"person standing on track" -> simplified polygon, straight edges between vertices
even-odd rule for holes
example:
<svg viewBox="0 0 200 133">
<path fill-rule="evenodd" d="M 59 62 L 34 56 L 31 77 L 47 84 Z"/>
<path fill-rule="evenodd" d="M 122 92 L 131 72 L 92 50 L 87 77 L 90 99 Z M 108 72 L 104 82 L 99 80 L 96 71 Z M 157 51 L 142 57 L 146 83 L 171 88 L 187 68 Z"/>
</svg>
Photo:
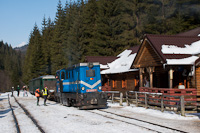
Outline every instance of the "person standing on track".
<svg viewBox="0 0 200 133">
<path fill-rule="evenodd" d="M 37 106 L 39 106 L 39 100 L 40 94 L 39 87 L 37 90 L 36 88 L 35 95 L 37 98 Z"/>
<path fill-rule="evenodd" d="M 18 84 L 17 89 L 18 94 L 17 94 L 19 98 L 20 88 Z"/>
<path fill-rule="evenodd" d="M 45 106 L 47 106 L 46 103 L 47 98 L 48 94 L 48 89 L 46 85 L 45 88 L 41 91 L 43 91 L 44 105 Z"/>
<path fill-rule="evenodd" d="M 12 94 L 11 97 L 13 97 L 13 95 L 14 87 L 11 87 Z"/>
<path fill-rule="evenodd" d="M 23 97 L 26 96 L 28 97 L 28 94 L 25 86 L 23 86 Z"/>
</svg>

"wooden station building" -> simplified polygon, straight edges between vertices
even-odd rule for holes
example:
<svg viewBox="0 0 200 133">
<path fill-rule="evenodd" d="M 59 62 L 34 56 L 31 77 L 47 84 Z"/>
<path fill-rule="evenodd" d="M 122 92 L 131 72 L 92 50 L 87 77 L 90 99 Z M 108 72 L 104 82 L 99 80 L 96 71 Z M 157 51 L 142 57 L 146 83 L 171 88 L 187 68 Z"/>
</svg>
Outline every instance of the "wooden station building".
<svg viewBox="0 0 200 133">
<path fill-rule="evenodd" d="M 136 46 L 131 48 L 124 51 L 116 57 L 90 57 L 86 58 L 87 62 L 100 62 L 101 66 L 102 83 L 103 87 L 113 91 L 117 90 L 118 91 L 141 91 L 157 90 L 157 92 L 165 93 L 168 90 L 178 90 L 181 95 L 187 93 L 189 93 L 185 95 L 191 95 L 197 97 L 195 98 L 200 104 L 200 27 L 192 30 L 175 35 L 152 35 L 148 34 L 144 36 L 143 41 L 140 46 Z M 173 95 L 170 91 L 168 94 Z"/>
<path fill-rule="evenodd" d="M 200 36 L 182 36 L 172 35 L 174 36 L 168 35 L 145 35 L 142 43 L 139 49 L 136 57 L 131 67 L 132 69 L 137 68 L 139 69 L 140 88 L 145 86 L 151 88 L 171 88 L 169 89 L 176 88 L 182 89 L 187 88 L 195 88 L 197 96 L 197 98 L 200 98 L 200 41 Z M 196 100 L 200 101 L 200 99 Z"/>
<path fill-rule="evenodd" d="M 134 46 L 124 51 L 117 56 L 117 59 L 110 63 L 108 63 L 108 69 L 101 71 L 103 88 L 106 90 L 117 91 L 125 92 L 126 91 L 130 91 L 139 90 L 139 79 L 138 74 L 139 76 L 138 69 L 131 69 L 131 65 L 136 55 L 139 48 L 139 46 Z"/>
</svg>

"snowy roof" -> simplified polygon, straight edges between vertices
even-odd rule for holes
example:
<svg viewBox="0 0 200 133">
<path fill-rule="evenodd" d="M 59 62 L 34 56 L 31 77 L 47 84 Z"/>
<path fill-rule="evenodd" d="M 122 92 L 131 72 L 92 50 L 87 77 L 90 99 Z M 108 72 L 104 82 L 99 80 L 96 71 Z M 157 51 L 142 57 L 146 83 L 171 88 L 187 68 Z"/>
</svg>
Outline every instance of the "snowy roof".
<svg viewBox="0 0 200 133">
<path fill-rule="evenodd" d="M 185 44 L 184 47 L 180 47 L 173 45 L 162 45 L 162 49 L 161 50 L 163 54 L 192 54 L 190 55 L 199 54 L 200 52 L 200 39 L 199 41 L 193 42 L 191 45 Z"/>
<path fill-rule="evenodd" d="M 104 65 L 100 64 L 100 69 L 108 69 L 110 67 L 108 65 Z"/>
<path fill-rule="evenodd" d="M 200 57 L 197 56 L 191 56 L 191 57 L 180 59 L 165 59 L 167 60 L 167 64 L 170 65 L 193 65 L 198 58 Z"/>
<path fill-rule="evenodd" d="M 165 64 L 172 65 L 179 65 L 177 64 L 186 65 L 193 65 L 195 62 L 199 57 L 194 55 L 200 54 L 200 41 L 196 41 L 196 42 L 191 43 L 191 45 L 185 44 L 184 47 L 180 47 L 173 45 L 162 45 L 162 49 L 161 50 L 163 54 L 178 54 L 182 55 L 187 54 L 185 55 L 189 55 L 191 56 L 183 58 L 177 59 L 166 59 L 167 63 Z"/>
<path fill-rule="evenodd" d="M 195 64 L 195 61 L 199 58 L 198 55 L 199 53 L 200 55 L 200 37 L 196 36 L 186 36 L 168 35 L 155 35 L 147 34 L 145 36 L 149 43 L 152 47 L 157 53 L 160 57 L 161 61 L 166 65 L 191 65 Z"/>
<path fill-rule="evenodd" d="M 132 53 L 132 50 L 127 50 L 127 49 L 125 50 L 116 57 L 118 57 L 117 59 L 110 63 L 108 63 L 108 65 L 109 69 L 101 71 L 101 74 L 109 74 L 122 73 L 132 71 L 138 71 L 138 69 L 130 69 L 131 66 L 134 59 L 136 55 L 136 53 Z"/>
</svg>

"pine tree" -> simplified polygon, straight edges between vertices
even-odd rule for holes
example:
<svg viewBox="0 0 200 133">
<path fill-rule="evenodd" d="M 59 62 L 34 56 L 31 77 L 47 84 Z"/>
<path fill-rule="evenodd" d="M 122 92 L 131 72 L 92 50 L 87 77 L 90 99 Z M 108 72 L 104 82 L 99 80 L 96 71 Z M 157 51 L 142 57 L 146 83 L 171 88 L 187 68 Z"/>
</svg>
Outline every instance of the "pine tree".
<svg viewBox="0 0 200 133">
<path fill-rule="evenodd" d="M 82 25 L 83 23 L 83 27 L 82 29 L 83 33 L 81 37 L 82 43 L 84 49 L 83 53 L 85 56 L 92 55 L 98 55 L 97 51 L 96 53 L 95 40 L 95 36 L 97 27 L 96 22 L 98 9 L 96 0 L 88 0 L 88 1 L 84 8 L 83 9 L 83 20 Z M 82 58 L 84 58 L 83 56 Z"/>
<path fill-rule="evenodd" d="M 25 58 L 23 76 L 23 80 L 27 83 L 30 79 L 35 78 L 39 76 L 43 75 L 42 66 L 44 58 L 43 54 L 42 53 L 42 40 L 40 32 L 36 24 L 35 25 L 33 31 L 30 36 L 29 42 L 29 46 L 27 50 L 27 54 Z"/>
<path fill-rule="evenodd" d="M 64 39 L 64 32 L 65 16 L 64 11 L 62 7 L 61 1 L 60 0 L 57 7 L 57 11 L 55 21 L 55 28 L 53 34 L 52 42 L 51 53 L 51 73 L 55 73 L 58 70 L 64 67 L 65 67 L 67 62 L 65 58 L 63 58 L 65 54 L 63 54 L 67 51 L 64 51 L 63 41 Z"/>
<path fill-rule="evenodd" d="M 20 79 L 21 75 L 21 56 L 20 52 L 16 52 L 11 46 L 6 43 L 4 44 L 2 40 L 0 43 L 0 72 L 1 74 L 0 79 L 2 83 L 0 87 L 0 91 L 10 91 L 11 86 L 13 86 L 17 84 L 19 84 Z"/>
<path fill-rule="evenodd" d="M 77 64 L 81 59 L 81 58 L 83 51 L 83 46 L 80 39 L 82 34 L 81 28 L 82 30 L 82 23 L 81 25 L 82 19 L 81 15 L 82 11 L 80 6 L 81 4 L 79 0 L 76 5 L 76 3 L 71 4 L 70 7 L 70 11 L 71 17 L 70 17 L 72 21 L 71 21 L 69 30 L 67 35 L 68 37 L 67 44 L 67 51 L 68 63 L 69 61 L 68 66 L 70 66 L 74 64 Z"/>
<path fill-rule="evenodd" d="M 54 25 L 49 17 L 47 21 L 46 21 L 45 17 L 42 24 L 43 25 L 42 30 L 42 53 L 44 57 L 43 64 L 42 68 L 44 75 L 50 75 L 51 73 L 51 53 L 52 41 L 53 35 Z"/>
</svg>

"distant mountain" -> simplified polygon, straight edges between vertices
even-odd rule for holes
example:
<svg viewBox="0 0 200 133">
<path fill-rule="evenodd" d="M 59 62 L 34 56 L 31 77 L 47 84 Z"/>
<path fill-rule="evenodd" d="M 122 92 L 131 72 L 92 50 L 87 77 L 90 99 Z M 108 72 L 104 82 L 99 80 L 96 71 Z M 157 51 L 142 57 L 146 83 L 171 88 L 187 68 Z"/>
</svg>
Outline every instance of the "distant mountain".
<svg viewBox="0 0 200 133">
<path fill-rule="evenodd" d="M 27 48 L 28 48 L 28 44 L 21 47 L 18 47 L 14 48 L 14 50 L 19 51 L 21 51 L 21 53 L 26 54 Z"/>
</svg>

